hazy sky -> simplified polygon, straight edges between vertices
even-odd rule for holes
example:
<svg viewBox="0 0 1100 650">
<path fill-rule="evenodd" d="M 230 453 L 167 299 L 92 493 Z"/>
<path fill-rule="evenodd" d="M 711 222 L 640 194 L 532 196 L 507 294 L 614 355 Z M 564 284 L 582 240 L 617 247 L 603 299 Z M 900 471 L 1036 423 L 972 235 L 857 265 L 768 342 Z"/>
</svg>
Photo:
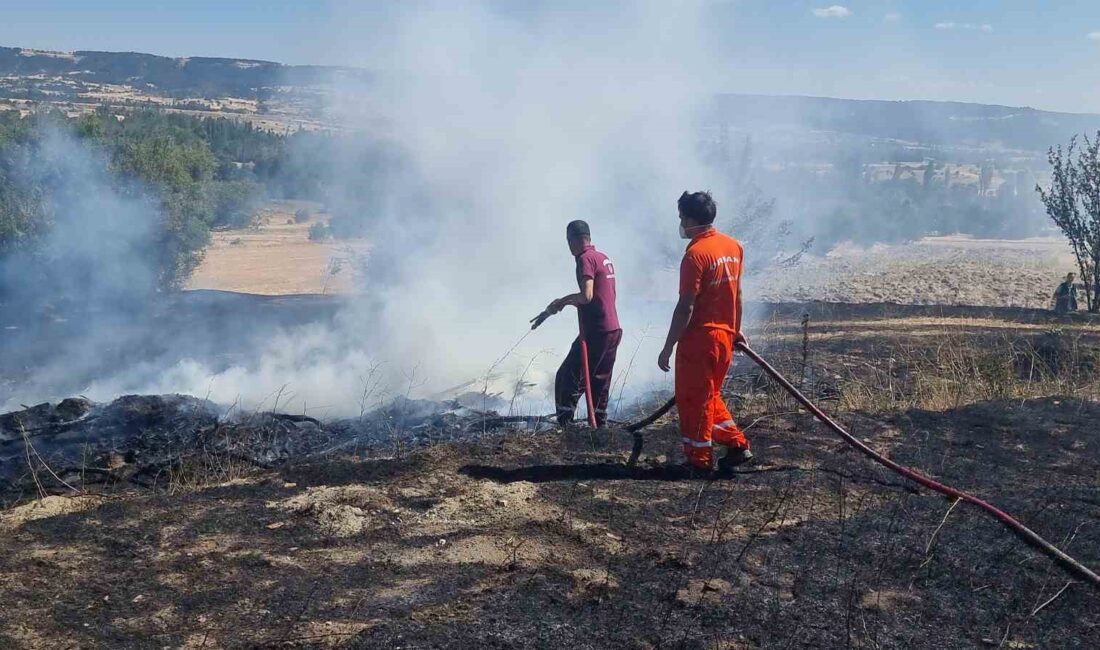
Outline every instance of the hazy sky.
<svg viewBox="0 0 1100 650">
<path fill-rule="evenodd" d="M 728 62 L 719 91 L 819 95 L 864 98 L 957 100 L 1032 106 L 1058 110 L 1100 113 L 1100 0 L 845 0 L 814 2 L 795 0 L 714 0 L 712 26 L 719 37 L 722 61 Z M 375 15 L 381 24 L 387 18 L 386 2 L 238 0 L 0 0 L 4 20 L 0 25 L 0 44 L 47 49 L 137 51 L 176 56 L 218 56 L 256 58 L 292 63 L 371 65 L 369 61 L 347 61 L 343 44 L 371 35 L 347 29 L 349 14 Z M 579 0 L 486 1 L 500 12 L 520 21 L 566 17 Z"/>
</svg>

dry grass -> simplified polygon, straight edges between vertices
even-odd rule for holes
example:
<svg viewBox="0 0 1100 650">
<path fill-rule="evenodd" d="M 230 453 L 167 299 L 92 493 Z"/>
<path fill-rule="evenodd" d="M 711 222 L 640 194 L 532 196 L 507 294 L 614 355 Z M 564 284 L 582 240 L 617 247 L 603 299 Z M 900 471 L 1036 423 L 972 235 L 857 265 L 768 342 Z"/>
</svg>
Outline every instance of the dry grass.
<svg viewBox="0 0 1100 650">
<path fill-rule="evenodd" d="M 770 358 L 807 393 L 825 403 L 834 413 L 855 412 L 880 415 L 910 410 L 945 411 L 984 401 L 1062 396 L 1086 399 L 1100 399 L 1100 331 L 1086 324 L 1053 327 L 1048 323 L 1017 324 L 993 319 L 944 318 L 936 319 L 891 318 L 855 320 L 843 318 L 814 321 L 804 331 L 800 324 L 776 318 L 768 319 L 751 339 L 758 350 L 766 350 Z M 749 419 L 798 410 L 796 403 L 760 376 L 754 367 L 740 366 L 728 386 L 742 406 L 739 416 Z"/>
<path fill-rule="evenodd" d="M 1062 395 L 1094 399 L 1100 394 L 1100 374 L 1090 360 L 1094 357 L 1096 348 L 1082 345 L 1080 338 L 1058 332 L 1035 337 L 1016 333 L 1004 332 L 991 338 L 950 333 L 937 337 L 934 346 L 905 345 L 898 348 L 895 354 L 874 365 L 869 364 L 847 374 L 841 385 L 841 409 L 879 413 L 914 409 L 944 411 L 983 401 L 1001 399 L 1023 399 Z M 1047 339 L 1055 339 L 1069 357 L 1059 362 L 1050 356 Z"/>
<path fill-rule="evenodd" d="M 298 201 L 274 201 L 259 213 L 254 227 L 215 232 L 201 264 L 188 283 L 188 289 L 209 289 L 268 295 L 347 293 L 354 289 L 355 258 L 366 254 L 368 248 L 364 242 L 318 242 L 309 240 L 309 228 L 314 222 L 327 220 L 328 214 L 320 213 L 301 223 L 295 223 L 295 210 L 304 207 L 315 212 L 319 206 Z"/>
<path fill-rule="evenodd" d="M 750 283 L 750 294 L 766 301 L 819 300 L 846 303 L 868 303 L 891 302 L 922 305 L 973 305 L 1040 308 L 1049 308 L 1053 290 L 1066 272 L 1074 270 L 1076 265 L 1066 243 L 1059 239 L 1005 240 L 977 240 L 957 238 L 931 238 L 911 243 L 892 245 L 878 245 L 865 249 L 844 245 L 822 256 L 807 256 L 798 267 L 780 274 L 761 275 Z"/>
</svg>

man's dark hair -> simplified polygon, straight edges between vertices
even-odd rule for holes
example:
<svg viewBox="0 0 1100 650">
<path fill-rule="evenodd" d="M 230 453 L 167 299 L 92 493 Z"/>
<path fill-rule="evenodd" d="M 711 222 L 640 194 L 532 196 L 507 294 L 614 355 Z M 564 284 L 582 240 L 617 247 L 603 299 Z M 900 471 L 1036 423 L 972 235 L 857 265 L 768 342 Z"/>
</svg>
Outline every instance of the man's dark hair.
<svg viewBox="0 0 1100 650">
<path fill-rule="evenodd" d="M 567 225 L 566 232 L 567 239 L 571 240 L 581 238 L 586 238 L 590 239 L 591 235 L 589 226 L 584 220 L 574 220 Z"/>
<path fill-rule="evenodd" d="M 691 193 L 685 191 L 678 200 L 678 208 L 680 213 L 698 223 L 704 225 L 712 224 L 716 217 L 716 205 L 709 192 L 702 191 Z"/>
</svg>

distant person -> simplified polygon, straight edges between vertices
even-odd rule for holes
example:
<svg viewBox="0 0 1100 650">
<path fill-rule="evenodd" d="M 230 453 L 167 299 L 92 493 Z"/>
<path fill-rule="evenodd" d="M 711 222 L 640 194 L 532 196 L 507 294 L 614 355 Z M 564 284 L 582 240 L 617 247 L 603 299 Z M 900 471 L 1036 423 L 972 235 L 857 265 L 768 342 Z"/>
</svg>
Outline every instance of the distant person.
<svg viewBox="0 0 1100 650">
<path fill-rule="evenodd" d="M 622 335 L 616 307 L 616 282 L 614 265 L 606 255 L 598 251 L 592 243 L 589 225 L 585 221 L 577 220 L 569 223 L 566 229 L 567 244 L 576 261 L 575 275 L 579 291 L 554 300 L 546 307 L 546 313 L 555 314 L 567 306 L 574 305 L 579 311 L 580 331 L 587 345 L 590 380 L 596 426 L 602 428 L 606 423 L 613 369 Z M 576 408 L 584 389 L 583 368 L 581 356 L 581 339 L 579 335 L 556 374 L 555 387 L 556 414 L 559 424 L 565 426 L 573 421 Z"/>
<path fill-rule="evenodd" d="M 724 471 L 753 459 L 749 443 L 724 402 L 721 392 L 732 360 L 735 342 L 745 340 L 741 333 L 742 301 L 740 285 L 743 260 L 743 248 L 740 242 L 714 228 L 717 206 L 708 192 L 684 192 L 678 201 L 681 238 L 690 240 L 680 266 L 679 299 L 673 314 L 664 348 L 658 358 L 658 367 L 667 372 L 675 348 L 675 395 L 687 468 L 693 474 L 710 474 L 715 468 Z M 713 444 L 727 446 L 727 453 L 715 464 Z"/>
<path fill-rule="evenodd" d="M 1060 314 L 1078 311 L 1077 297 L 1077 289 L 1074 283 L 1075 279 L 1075 274 L 1071 272 L 1067 274 L 1065 281 L 1058 286 L 1053 295 L 1054 301 L 1054 312 Z"/>
</svg>

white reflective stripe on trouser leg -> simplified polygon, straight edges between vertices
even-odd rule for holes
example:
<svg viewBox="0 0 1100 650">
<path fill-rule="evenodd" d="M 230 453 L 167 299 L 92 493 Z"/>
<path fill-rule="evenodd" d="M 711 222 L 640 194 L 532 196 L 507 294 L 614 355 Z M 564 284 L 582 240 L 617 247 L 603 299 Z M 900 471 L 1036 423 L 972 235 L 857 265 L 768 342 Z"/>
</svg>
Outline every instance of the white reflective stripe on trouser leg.
<svg viewBox="0 0 1100 650">
<path fill-rule="evenodd" d="M 686 437 L 682 437 L 682 444 L 698 448 L 703 448 L 712 447 L 712 441 L 709 440 L 705 441 L 697 441 L 693 439 Z"/>
<path fill-rule="evenodd" d="M 733 420 L 728 420 L 714 425 L 713 424 L 712 430 L 736 430 L 737 428 L 736 422 Z"/>
</svg>

